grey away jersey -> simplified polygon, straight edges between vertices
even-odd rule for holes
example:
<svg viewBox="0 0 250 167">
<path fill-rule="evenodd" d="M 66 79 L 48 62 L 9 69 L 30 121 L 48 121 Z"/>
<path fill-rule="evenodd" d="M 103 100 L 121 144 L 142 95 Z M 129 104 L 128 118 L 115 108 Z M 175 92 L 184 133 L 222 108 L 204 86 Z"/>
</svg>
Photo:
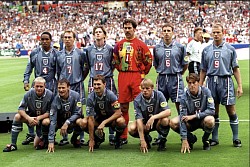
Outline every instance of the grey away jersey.
<svg viewBox="0 0 250 167">
<path fill-rule="evenodd" d="M 180 120 L 182 119 L 182 116 L 191 115 L 197 114 L 197 119 L 204 119 L 205 117 L 210 115 L 213 116 L 215 112 L 215 109 L 213 97 L 212 98 L 211 92 L 208 88 L 204 87 L 199 87 L 199 91 L 197 96 L 194 96 L 190 93 L 188 89 L 186 91 L 182 97 L 180 103 Z M 182 138 L 187 138 L 187 128 L 185 123 L 180 121 L 180 130 L 180 134 Z"/>
<path fill-rule="evenodd" d="M 86 112 L 87 116 L 95 116 L 95 118 L 98 117 L 104 117 L 104 119 L 108 118 L 114 114 L 115 110 L 119 109 L 120 107 L 117 96 L 110 90 L 109 89 L 105 89 L 104 93 L 100 98 L 95 92 L 91 92 L 88 96 L 86 108 Z"/>
<path fill-rule="evenodd" d="M 61 50 L 57 59 L 58 71 L 59 79 L 65 78 L 69 80 L 71 86 L 72 85 L 81 82 L 84 80 L 83 72 L 85 71 L 86 63 L 86 57 L 85 53 L 81 50 L 77 48 L 73 48 L 73 50 L 68 54 L 67 54 L 65 49 Z"/>
<path fill-rule="evenodd" d="M 163 94 L 162 93 L 162 92 L 155 90 L 153 90 L 153 92 L 152 97 L 148 100 L 143 97 L 142 93 L 141 93 L 136 97 L 134 101 L 135 119 L 143 119 L 143 121 L 144 123 L 148 121 L 149 118 L 153 115 L 155 115 L 167 109 L 169 109 L 169 107 Z"/>
<path fill-rule="evenodd" d="M 34 72 L 35 78 L 38 77 L 42 77 L 47 81 L 45 82 L 49 82 L 53 80 L 57 80 L 55 79 L 56 71 L 56 60 L 58 53 L 57 49 L 51 48 L 52 49 L 48 52 L 46 52 L 40 47 L 35 49 L 31 52 L 30 56 L 26 69 L 24 73 L 24 78 L 23 82 L 25 83 L 29 83 L 29 79 L 34 67 Z M 50 89 L 51 91 L 51 88 L 48 88 L 46 84 L 46 88 Z"/>
<path fill-rule="evenodd" d="M 54 140 L 55 129 L 57 124 L 57 121 L 64 122 L 69 121 L 71 125 L 72 124 L 75 123 L 76 120 L 81 117 L 82 113 L 81 106 L 82 106 L 79 93 L 76 92 L 72 90 L 70 90 L 68 99 L 67 100 L 61 99 L 59 95 L 56 95 L 52 103 L 50 111 L 50 116 L 51 124 L 50 122 L 49 140 Z"/>
<path fill-rule="evenodd" d="M 99 49 L 94 45 L 91 46 L 87 48 L 86 54 L 87 60 L 88 64 L 87 62 L 88 67 L 90 70 L 90 78 L 94 78 L 93 77 L 98 74 L 102 75 L 106 77 L 110 77 L 114 75 L 113 74 L 114 66 L 112 65 L 113 53 L 113 49 L 110 45 L 106 44 L 105 44 L 103 48 Z"/>
<path fill-rule="evenodd" d="M 28 115 L 34 117 L 41 115 L 47 112 L 49 113 L 51 105 L 53 98 L 52 92 L 48 89 L 45 89 L 45 90 L 44 94 L 40 97 L 38 97 L 36 93 L 34 88 L 31 88 L 24 96 L 18 108 L 18 110 L 21 110 L 26 111 L 26 109 L 28 109 L 27 112 Z"/>
<path fill-rule="evenodd" d="M 186 51 L 184 46 L 175 41 L 172 41 L 170 45 L 166 46 L 162 39 L 161 42 L 154 47 L 153 52 L 154 59 L 153 64 L 155 66 L 156 70 L 157 73 L 164 74 L 174 74 L 181 73 L 183 70 L 184 65 L 188 64 L 188 59 L 186 56 Z"/>
<path fill-rule="evenodd" d="M 223 42 L 222 44 L 217 47 L 213 44 L 209 45 L 210 46 L 205 47 L 202 53 L 201 69 L 205 71 L 207 76 L 230 76 L 233 74 L 232 69 L 236 67 L 239 67 L 237 59 L 236 51 L 235 51 L 234 47 L 233 47 L 227 43 Z"/>
</svg>

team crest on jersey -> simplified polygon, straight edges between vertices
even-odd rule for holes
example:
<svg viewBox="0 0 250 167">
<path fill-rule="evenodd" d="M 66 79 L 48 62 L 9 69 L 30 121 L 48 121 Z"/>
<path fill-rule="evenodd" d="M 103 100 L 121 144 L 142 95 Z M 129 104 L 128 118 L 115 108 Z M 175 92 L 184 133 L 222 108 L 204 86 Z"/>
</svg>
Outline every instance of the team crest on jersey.
<svg viewBox="0 0 250 167">
<path fill-rule="evenodd" d="M 66 63 L 69 64 L 71 64 L 72 58 L 71 57 L 67 57 L 66 59 Z"/>
<path fill-rule="evenodd" d="M 81 102 L 77 102 L 76 106 L 77 104 L 77 107 L 81 107 L 82 105 L 82 103 Z"/>
<path fill-rule="evenodd" d="M 99 107 L 100 109 L 104 109 L 104 103 L 99 103 Z"/>
<path fill-rule="evenodd" d="M 148 106 L 147 109 L 149 113 L 152 113 L 153 111 L 153 106 Z"/>
<path fill-rule="evenodd" d="M 120 108 L 120 104 L 117 100 L 116 102 L 113 102 L 115 103 L 111 105 L 113 105 L 115 109 L 119 109 Z"/>
<path fill-rule="evenodd" d="M 42 105 L 41 102 L 37 101 L 36 102 L 35 104 L 37 109 L 40 109 Z"/>
<path fill-rule="evenodd" d="M 167 106 L 167 102 L 161 102 L 160 106 L 162 107 L 166 107 Z"/>
<path fill-rule="evenodd" d="M 214 56 L 215 58 L 219 58 L 220 56 L 220 51 L 214 51 Z"/>
<path fill-rule="evenodd" d="M 69 111 L 70 109 L 70 105 L 68 104 L 63 107 L 65 107 L 65 111 Z"/>
<path fill-rule="evenodd" d="M 99 62 L 100 61 L 103 59 L 103 54 L 96 54 L 96 58 Z"/>
<path fill-rule="evenodd" d="M 43 65 L 47 66 L 49 62 L 48 58 L 43 58 L 42 62 L 43 64 Z"/>
<path fill-rule="evenodd" d="M 211 97 L 209 98 L 208 99 L 209 104 L 210 103 L 214 103 L 214 101 L 212 97 Z"/>
<path fill-rule="evenodd" d="M 169 58 L 171 54 L 171 50 L 166 49 L 165 51 L 167 59 L 168 58 Z"/>
<path fill-rule="evenodd" d="M 194 104 L 196 108 L 200 107 L 200 101 L 195 101 Z"/>
<path fill-rule="evenodd" d="M 189 56 L 185 56 L 184 59 L 185 61 L 189 61 Z"/>
</svg>

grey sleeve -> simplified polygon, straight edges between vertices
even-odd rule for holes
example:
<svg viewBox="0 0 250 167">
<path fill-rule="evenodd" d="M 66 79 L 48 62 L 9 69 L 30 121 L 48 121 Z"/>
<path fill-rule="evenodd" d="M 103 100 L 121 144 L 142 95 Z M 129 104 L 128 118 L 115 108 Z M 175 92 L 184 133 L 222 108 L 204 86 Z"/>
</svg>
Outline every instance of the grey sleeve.
<svg viewBox="0 0 250 167">
<path fill-rule="evenodd" d="M 33 61 L 33 59 L 35 52 L 32 52 L 30 55 L 30 57 L 27 64 L 24 74 L 24 78 L 23 82 L 25 83 L 29 83 L 30 76 L 34 67 L 34 65 L 32 61 Z"/>
<path fill-rule="evenodd" d="M 213 98 L 211 94 L 211 92 L 208 88 L 204 88 L 206 89 L 203 91 L 205 95 L 204 97 L 203 95 L 204 99 L 204 103 L 202 100 L 202 104 L 203 102 L 205 107 L 204 110 L 198 113 L 197 116 L 198 119 L 202 119 L 209 115 L 212 116 L 215 114 L 215 107 Z"/>
<path fill-rule="evenodd" d="M 50 124 L 48 138 L 49 143 L 53 143 L 54 141 L 55 131 L 57 123 L 57 112 L 56 97 L 52 103 L 50 111 Z"/>
<path fill-rule="evenodd" d="M 180 135 L 182 139 L 187 139 L 187 130 L 186 123 L 182 121 L 181 121 L 183 116 L 186 116 L 187 114 L 187 108 L 184 100 L 182 99 L 181 98 L 180 105 L 180 111 L 179 120 L 180 118 L 179 122 L 180 126 L 179 124 L 180 128 Z"/>
</svg>

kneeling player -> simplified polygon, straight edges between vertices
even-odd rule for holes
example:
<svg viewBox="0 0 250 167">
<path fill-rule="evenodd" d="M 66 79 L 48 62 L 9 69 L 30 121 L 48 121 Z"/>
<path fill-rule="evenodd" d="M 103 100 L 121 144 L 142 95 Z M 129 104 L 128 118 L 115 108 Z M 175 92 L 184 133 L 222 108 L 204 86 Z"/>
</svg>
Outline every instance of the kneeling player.
<svg viewBox="0 0 250 167">
<path fill-rule="evenodd" d="M 188 82 L 188 87 L 184 93 L 181 99 L 180 106 L 180 115 L 170 120 L 170 125 L 173 130 L 181 135 L 182 141 L 181 153 L 186 153 L 187 150 L 190 154 L 190 150 L 193 150 L 193 145 L 197 140 L 196 136 L 191 133 L 193 131 L 199 128 L 204 129 L 204 134 L 202 138 L 203 146 L 203 150 L 210 150 L 209 139 L 208 141 L 209 136 L 213 129 L 215 124 L 215 121 L 213 116 L 215 112 L 214 103 L 210 90 L 208 88 L 199 86 L 199 76 L 194 73 L 190 73 L 186 78 L 187 84 Z"/>
<path fill-rule="evenodd" d="M 28 125 L 32 127 L 36 126 L 36 136 L 34 142 L 34 147 L 37 149 L 41 149 L 47 146 L 48 131 L 46 130 L 49 125 L 49 112 L 52 100 L 53 100 L 52 92 L 49 90 L 45 88 L 45 79 L 41 77 L 37 77 L 34 81 L 34 88 L 30 89 L 24 96 L 22 100 L 18 109 L 18 113 L 14 116 L 11 133 L 11 144 L 7 145 L 6 148 L 4 148 L 3 152 L 8 152 L 17 150 L 17 146 L 16 144 L 19 133 L 23 128 L 23 123 L 27 123 Z"/>
<path fill-rule="evenodd" d="M 120 109 L 120 105 L 117 100 L 117 96 L 111 91 L 110 90 L 105 88 L 106 86 L 105 77 L 101 75 L 96 75 L 93 79 L 94 92 L 91 92 L 88 97 L 87 102 L 86 110 L 88 118 L 89 141 L 89 151 L 93 153 L 93 149 L 95 149 L 99 148 L 100 144 L 105 141 L 104 127 L 110 127 L 114 130 L 116 131 L 115 142 L 115 147 L 116 149 L 121 148 L 121 144 L 120 137 L 124 130 L 126 126 L 125 120 L 122 115 L 122 113 Z"/>
<path fill-rule="evenodd" d="M 136 121 L 133 122 L 129 127 L 129 134 L 134 137 L 139 137 L 140 139 L 140 148 L 143 153 L 148 152 L 148 149 L 151 148 L 151 144 L 150 144 L 152 140 L 151 136 L 149 134 L 150 132 L 155 130 L 160 134 L 163 136 L 158 144 L 158 151 L 162 151 L 166 149 L 165 146 L 166 140 L 167 142 L 166 138 L 169 132 L 170 127 L 169 126 L 169 121 L 170 121 L 168 117 L 172 114 L 169 108 L 165 98 L 162 92 L 154 90 L 154 86 L 152 81 L 149 79 L 144 79 L 141 83 L 141 93 L 135 98 L 134 103 L 135 117 Z"/>
<path fill-rule="evenodd" d="M 55 148 L 54 147 L 54 137 L 57 130 L 60 129 L 60 133 L 63 137 L 64 136 L 69 133 L 73 133 L 73 134 L 71 138 L 71 142 L 73 146 L 77 148 L 81 147 L 80 141 L 77 138 L 85 127 L 87 126 L 87 119 L 83 119 L 81 118 L 82 116 L 81 101 L 79 93 L 76 92 L 72 90 L 70 90 L 70 84 L 68 80 L 66 79 L 62 79 L 58 81 L 58 94 L 54 99 L 51 106 L 50 114 L 50 118 L 49 137 L 48 136 L 49 143 L 47 152 L 54 152 Z"/>
</svg>

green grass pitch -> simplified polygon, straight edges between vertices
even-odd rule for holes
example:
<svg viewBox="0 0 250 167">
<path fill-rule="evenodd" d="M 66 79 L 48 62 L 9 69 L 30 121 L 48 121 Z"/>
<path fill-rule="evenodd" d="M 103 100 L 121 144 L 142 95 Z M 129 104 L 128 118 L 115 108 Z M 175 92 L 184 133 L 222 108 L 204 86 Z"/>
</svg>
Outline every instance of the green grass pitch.
<svg viewBox="0 0 250 167">
<path fill-rule="evenodd" d="M 139 149 L 139 140 L 128 136 L 129 143 L 119 150 L 116 150 L 108 144 L 108 135 L 106 135 L 106 140 L 100 147 L 100 149 L 96 150 L 92 153 L 88 153 L 88 147 L 84 146 L 80 149 L 76 149 L 71 145 L 61 147 L 57 146 L 55 153 L 46 154 L 46 150 L 34 150 L 33 145 L 23 146 L 21 143 L 27 132 L 27 127 L 24 123 L 24 129 L 19 135 L 17 146 L 18 146 L 18 151 L 7 153 L 0 152 L 0 167 L 37 167 L 58 166 L 63 167 L 74 166 L 111 167 L 115 166 L 120 167 L 125 167 L 129 166 L 134 167 L 159 167 L 164 166 L 176 167 L 180 166 L 191 167 L 228 167 L 230 166 L 249 167 L 249 59 L 239 61 L 243 85 L 244 95 L 239 99 L 237 99 L 236 107 L 240 122 L 239 127 L 239 134 L 242 144 L 242 148 L 234 148 L 232 145 L 232 135 L 225 108 L 221 106 L 220 114 L 221 122 L 219 130 L 219 137 L 220 143 L 218 146 L 212 147 L 211 151 L 203 151 L 201 139 L 203 133 L 201 129 L 194 132 L 197 136 L 198 140 L 190 154 L 180 154 L 181 143 L 179 135 L 171 130 L 167 138 L 167 151 L 158 153 L 156 145 L 151 148 L 147 154 L 141 153 Z M 5 112 L 16 112 L 19 104 L 25 92 L 24 92 L 22 80 L 27 61 L 27 58 L 10 58 L 8 59 L 0 59 L 0 113 Z M 10 141 L 10 133 L 0 133 L 0 149 L 3 149 Z M 152 66 L 151 72 L 146 77 L 151 79 L 155 82 L 157 74 Z M 177 115 L 174 105 L 170 103 L 172 114 L 171 118 Z M 130 121 L 134 120 L 132 102 L 130 108 Z M 58 133 L 56 137 L 59 142 L 61 138 Z M 157 133 L 153 132 L 151 137 L 156 137 Z M 88 140 L 88 136 L 85 132 L 85 140 Z M 117 80 L 117 71 L 115 74 L 115 80 Z M 88 77 L 85 81 L 86 86 Z"/>
</svg>

